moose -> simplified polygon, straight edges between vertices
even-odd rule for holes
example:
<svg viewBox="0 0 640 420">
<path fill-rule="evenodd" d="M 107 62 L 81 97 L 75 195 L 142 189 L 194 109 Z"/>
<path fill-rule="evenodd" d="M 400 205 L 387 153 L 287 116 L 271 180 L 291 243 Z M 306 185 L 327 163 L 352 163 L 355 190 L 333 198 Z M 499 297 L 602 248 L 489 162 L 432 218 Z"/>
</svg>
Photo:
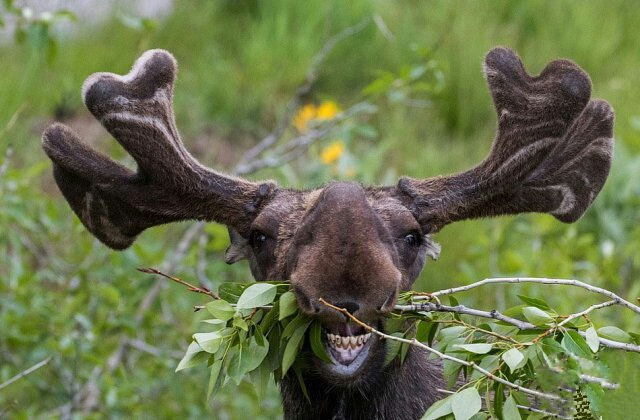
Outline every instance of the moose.
<svg viewBox="0 0 640 420">
<path fill-rule="evenodd" d="M 396 361 L 385 366 L 386 342 L 348 321 L 344 314 L 320 303 L 320 297 L 374 327 L 384 329 L 383 318 L 394 308 L 399 291 L 409 290 L 429 257 L 436 259 L 441 250 L 431 236 L 450 223 L 466 219 L 532 212 L 548 213 L 564 223 L 577 222 L 601 190 L 611 168 L 614 112 L 606 101 L 591 99 L 591 79 L 579 66 L 568 60 L 551 61 L 537 77 L 528 75 L 519 57 L 508 48 L 496 47 L 485 56 L 484 72 L 498 117 L 497 133 L 487 158 L 472 169 L 457 174 L 424 179 L 402 178 L 394 186 L 364 186 L 354 182 L 333 182 L 318 188 L 302 191 L 279 187 L 274 181 L 255 181 L 229 176 L 203 166 L 185 149 L 176 127 L 172 107 L 173 89 L 177 71 L 177 61 L 165 50 L 151 50 L 143 54 L 125 77 L 110 73 L 94 73 L 84 83 L 81 94 L 88 109 L 135 160 L 138 171 L 133 171 L 82 143 L 70 128 L 56 122 L 43 133 L 42 145 L 53 164 L 53 175 L 62 193 L 87 230 L 112 249 L 121 250 L 131 245 L 142 231 L 156 225 L 191 219 L 216 222 L 228 226 L 231 243 L 225 257 L 229 264 L 246 259 L 256 281 L 288 279 L 302 311 L 322 323 L 331 364 L 315 357 L 303 373 L 310 400 L 306 398 L 291 373 L 280 384 L 286 418 L 405 419 L 419 418 L 441 395 L 437 389 L 443 387 L 442 365 L 417 348 L 411 348 L 403 364 Z"/>
</svg>

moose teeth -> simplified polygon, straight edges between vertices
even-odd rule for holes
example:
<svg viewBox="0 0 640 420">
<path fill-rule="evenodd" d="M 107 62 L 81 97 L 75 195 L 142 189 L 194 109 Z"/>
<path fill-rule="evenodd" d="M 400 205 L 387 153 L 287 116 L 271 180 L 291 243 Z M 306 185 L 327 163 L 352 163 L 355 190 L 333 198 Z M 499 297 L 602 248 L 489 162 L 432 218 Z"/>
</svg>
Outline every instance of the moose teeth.
<svg viewBox="0 0 640 420">
<path fill-rule="evenodd" d="M 335 348 L 350 349 L 348 348 L 355 349 L 362 346 L 367 342 L 371 335 L 371 333 L 364 334 L 356 336 L 343 336 L 327 333 L 327 340 L 331 347 Z"/>
</svg>

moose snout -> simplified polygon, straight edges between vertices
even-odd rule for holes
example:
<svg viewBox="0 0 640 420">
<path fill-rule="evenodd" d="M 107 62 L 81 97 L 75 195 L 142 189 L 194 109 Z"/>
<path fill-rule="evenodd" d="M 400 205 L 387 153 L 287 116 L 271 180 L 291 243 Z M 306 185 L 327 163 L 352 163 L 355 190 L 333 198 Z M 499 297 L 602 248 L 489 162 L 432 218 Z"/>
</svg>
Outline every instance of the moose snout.
<svg viewBox="0 0 640 420">
<path fill-rule="evenodd" d="M 311 291 L 300 285 L 294 285 L 293 290 L 295 294 L 300 308 L 302 312 L 311 317 L 318 319 L 325 324 L 342 323 L 348 321 L 349 317 L 327 304 L 343 309 L 356 318 L 364 322 L 373 322 L 392 311 L 396 304 L 398 292 L 398 287 L 391 288 L 385 292 L 361 295 L 336 295 L 328 291 Z"/>
</svg>

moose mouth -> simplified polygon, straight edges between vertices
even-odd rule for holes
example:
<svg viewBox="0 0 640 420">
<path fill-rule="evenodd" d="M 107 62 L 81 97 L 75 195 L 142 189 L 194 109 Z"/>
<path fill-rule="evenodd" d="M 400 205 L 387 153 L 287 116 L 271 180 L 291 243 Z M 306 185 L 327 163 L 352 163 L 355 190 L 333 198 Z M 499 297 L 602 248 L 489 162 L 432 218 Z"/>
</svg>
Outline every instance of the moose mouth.
<svg viewBox="0 0 640 420">
<path fill-rule="evenodd" d="M 368 358 L 369 350 L 374 339 L 363 327 L 354 325 L 350 323 L 343 323 L 335 325 L 326 331 L 326 346 L 331 360 L 330 369 L 336 374 L 347 376 L 355 374 Z"/>
</svg>

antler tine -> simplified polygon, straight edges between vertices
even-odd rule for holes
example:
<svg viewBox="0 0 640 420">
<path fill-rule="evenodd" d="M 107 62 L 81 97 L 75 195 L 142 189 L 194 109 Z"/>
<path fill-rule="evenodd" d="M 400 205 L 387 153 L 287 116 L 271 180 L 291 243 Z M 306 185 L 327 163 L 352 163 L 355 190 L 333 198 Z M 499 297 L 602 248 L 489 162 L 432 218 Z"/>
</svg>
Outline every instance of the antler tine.
<svg viewBox="0 0 640 420">
<path fill-rule="evenodd" d="M 55 124 L 44 132 L 43 147 L 54 163 L 54 175 L 60 188 L 76 213 L 90 231 L 109 246 L 120 249 L 131 244 L 139 232 L 153 225 L 187 219 L 212 220 L 231 226 L 240 232 L 246 233 L 253 217 L 274 191 L 275 182 L 257 183 L 219 173 L 203 166 L 185 149 L 176 127 L 172 107 L 173 88 L 177 70 L 176 61 L 170 53 L 162 50 L 150 50 L 141 56 L 127 75 L 122 76 L 111 73 L 97 73 L 86 79 L 82 90 L 83 100 L 90 111 L 137 162 L 139 170 L 135 173 L 82 144 L 72 131 L 60 124 Z"/>
<path fill-rule="evenodd" d="M 531 77 L 525 70 L 518 56 L 507 48 L 495 48 L 486 55 L 484 70 L 498 116 L 498 132 L 488 156 L 478 167 L 456 175 L 419 180 L 404 178 L 400 180 L 397 187 L 405 196 L 421 224 L 432 232 L 449 223 L 463 219 L 526 212 L 546 212 L 565 222 L 575 222 L 586 210 L 602 187 L 610 169 L 613 144 L 613 111 L 605 101 L 590 101 L 591 82 L 587 74 L 575 64 L 567 60 L 557 60 L 549 63 L 539 76 Z"/>
<path fill-rule="evenodd" d="M 85 81 L 82 91 L 84 101 L 88 109 L 132 156 L 146 176 L 152 177 L 177 190 L 196 190 L 209 191 L 212 186 L 222 189 L 221 195 L 232 190 L 245 189 L 253 190 L 257 188 L 256 184 L 237 178 L 222 175 L 201 165 L 184 147 L 176 127 L 172 106 L 173 88 L 177 70 L 176 60 L 169 52 L 162 50 L 151 50 L 144 53 L 135 63 L 131 71 L 125 77 L 110 73 L 98 73 L 91 76 Z"/>
</svg>

